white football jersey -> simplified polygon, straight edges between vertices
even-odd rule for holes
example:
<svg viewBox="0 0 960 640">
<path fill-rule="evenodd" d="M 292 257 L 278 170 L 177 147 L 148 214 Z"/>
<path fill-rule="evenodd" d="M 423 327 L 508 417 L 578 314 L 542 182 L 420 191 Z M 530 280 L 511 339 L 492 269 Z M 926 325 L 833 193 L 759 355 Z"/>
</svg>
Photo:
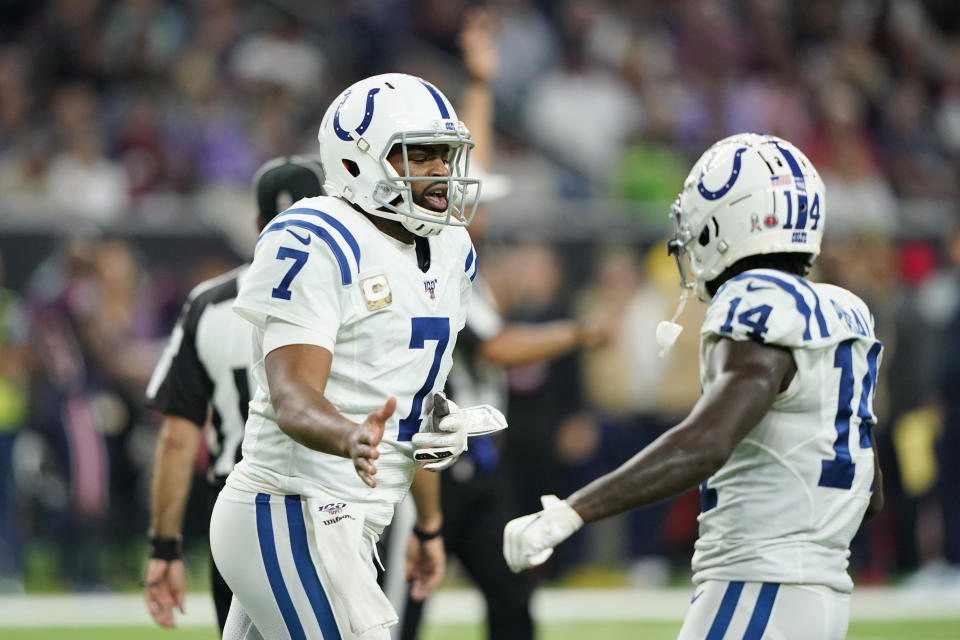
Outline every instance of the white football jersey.
<svg viewBox="0 0 960 640">
<path fill-rule="evenodd" d="M 363 215 L 338 198 L 318 197 L 302 200 L 273 220 L 260 236 L 251 267 L 243 282 L 234 309 L 255 325 L 253 377 L 256 384 L 242 447 L 243 458 L 226 483 L 240 490 L 277 494 L 330 495 L 366 506 L 367 522 L 377 534 L 391 519 L 394 505 L 406 495 L 418 464 L 412 458 L 411 436 L 419 431 L 426 413 L 425 400 L 444 387 L 458 330 L 464 326 L 472 282 L 478 266 L 467 230 L 450 226 L 434 237 L 418 239 L 422 247 L 429 243 L 429 268 L 425 271 Z M 269 316 L 329 337 L 333 360 L 324 395 L 344 417 L 360 423 L 392 395 L 398 402 L 379 447 L 377 487 L 370 489 L 360 480 L 350 459 L 315 451 L 295 442 L 276 425 L 263 364 L 263 330 Z"/>
<path fill-rule="evenodd" d="M 843 592 L 852 592 L 853 583 L 847 572 L 850 542 L 860 525 L 872 492 L 874 469 L 871 428 L 875 421 L 872 405 L 883 345 L 875 338 L 873 316 L 863 301 L 847 290 L 831 285 L 813 283 L 781 271 L 759 269 L 748 271 L 726 282 L 712 299 L 701 333 L 701 384 L 705 390 L 711 384 L 706 363 L 718 339 L 749 340 L 790 349 L 798 369 L 787 390 L 779 394 L 769 412 L 736 448 L 727 462 L 701 486 L 700 533 L 692 563 L 695 583 L 712 580 L 821 584 Z"/>
</svg>

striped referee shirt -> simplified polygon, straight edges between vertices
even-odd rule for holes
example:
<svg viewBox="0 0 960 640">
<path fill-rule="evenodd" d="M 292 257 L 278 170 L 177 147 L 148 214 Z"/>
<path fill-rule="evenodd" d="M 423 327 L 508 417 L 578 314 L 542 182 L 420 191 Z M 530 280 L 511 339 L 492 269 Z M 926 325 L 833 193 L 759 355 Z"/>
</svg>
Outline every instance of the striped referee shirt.
<svg viewBox="0 0 960 640">
<path fill-rule="evenodd" d="M 218 484 L 228 475 L 241 456 L 241 445 L 252 385 L 250 374 L 252 351 L 253 327 L 233 312 L 232 305 L 237 295 L 239 281 L 247 271 L 247 264 L 218 277 L 205 281 L 194 288 L 184 305 L 166 348 L 153 373 L 146 392 L 146 405 L 169 415 L 184 418 L 201 428 L 209 422 L 206 438 L 210 459 L 207 478 L 211 484 Z"/>
</svg>

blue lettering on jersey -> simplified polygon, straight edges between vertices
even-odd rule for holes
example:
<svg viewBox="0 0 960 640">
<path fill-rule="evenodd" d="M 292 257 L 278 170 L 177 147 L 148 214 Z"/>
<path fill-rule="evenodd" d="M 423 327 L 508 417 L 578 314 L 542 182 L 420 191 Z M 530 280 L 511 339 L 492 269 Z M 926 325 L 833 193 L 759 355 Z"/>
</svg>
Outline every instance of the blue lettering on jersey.
<svg viewBox="0 0 960 640">
<path fill-rule="evenodd" d="M 853 308 L 844 308 L 835 300 L 831 299 L 831 303 L 838 317 L 850 331 L 862 336 L 869 336 L 868 324 L 863 319 L 861 315 Z"/>
<path fill-rule="evenodd" d="M 301 220 L 294 219 L 277 221 L 272 224 L 263 231 L 257 241 L 259 243 L 267 234 L 275 231 L 292 227 L 302 228 L 323 239 L 333 253 L 341 272 L 341 281 L 344 286 L 353 283 L 351 269 L 345 253 L 330 231 L 320 226 Z M 359 270 L 359 249 L 354 238 L 342 224 L 333 219 L 336 227 L 348 242 L 356 260 Z"/>
<path fill-rule="evenodd" d="M 792 242 L 797 243 L 803 243 L 807 242 L 807 235 L 805 231 L 795 231 L 792 235 Z"/>
<path fill-rule="evenodd" d="M 871 392 L 876 384 L 878 363 L 878 359 L 882 350 L 882 342 L 876 341 L 867 354 L 867 372 L 862 381 L 862 392 L 857 415 L 861 418 L 860 437 L 860 444 L 863 449 L 871 446 L 869 426 L 877 421 L 872 411 L 872 401 Z"/>
<path fill-rule="evenodd" d="M 784 273 L 782 278 L 754 272 L 746 272 L 735 277 L 722 286 L 726 287 L 729 283 L 751 278 L 770 283 L 778 287 L 794 297 L 798 311 L 804 316 L 805 321 L 804 340 L 812 339 L 811 326 L 811 316 L 815 317 L 820 334 L 824 338 L 829 337 L 829 332 L 820 305 L 819 296 L 807 282 L 799 277 Z M 808 290 L 814 296 L 814 306 L 812 310 L 807 301 L 794 283 Z"/>
<path fill-rule="evenodd" d="M 411 321 L 411 337 L 409 345 L 409 349 L 424 349 L 426 341 L 436 341 L 432 363 L 425 381 L 413 398 L 410 413 L 399 421 L 398 441 L 410 441 L 414 433 L 419 431 L 421 420 L 421 413 L 424 399 L 433 389 L 450 336 L 450 322 L 448 317 L 413 317 Z"/>
<path fill-rule="evenodd" d="M 852 459 L 849 442 L 849 434 L 854 407 L 853 402 L 855 376 L 854 371 L 853 346 L 857 339 L 851 338 L 838 345 L 835 354 L 834 367 L 840 369 L 840 383 L 838 393 L 838 408 L 835 418 L 836 438 L 833 444 L 834 458 L 821 461 L 821 473 L 818 486 L 847 490 L 852 487 L 856 466 Z M 882 349 L 881 342 L 874 342 L 866 357 L 866 373 L 861 382 L 861 395 L 856 414 L 859 420 L 859 446 L 863 449 L 871 448 L 870 427 L 875 419 L 872 412 L 871 392 L 875 387 L 877 372 L 877 362 Z"/>
<path fill-rule="evenodd" d="M 288 259 L 294 260 L 278 286 L 272 289 L 271 297 L 283 300 L 290 300 L 292 295 L 290 288 L 289 288 L 293 280 L 300 271 L 307 261 L 309 256 L 307 252 L 281 246 L 278 250 L 276 259 L 282 261 Z"/>
</svg>

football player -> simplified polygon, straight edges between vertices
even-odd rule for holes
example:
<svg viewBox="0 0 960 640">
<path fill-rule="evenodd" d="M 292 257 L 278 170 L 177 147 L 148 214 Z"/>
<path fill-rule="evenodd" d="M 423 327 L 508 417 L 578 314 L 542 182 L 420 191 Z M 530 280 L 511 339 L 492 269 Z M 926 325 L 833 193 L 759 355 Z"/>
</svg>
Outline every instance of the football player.
<svg viewBox="0 0 960 640">
<path fill-rule="evenodd" d="M 252 327 L 230 309 L 247 268 L 247 264 L 196 286 L 187 299 L 167 347 L 152 376 L 146 392 L 146 405 L 165 413 L 159 436 L 151 482 L 150 560 L 146 572 L 144 596 L 152 616 L 161 626 L 174 627 L 173 608 L 184 608 L 186 576 L 181 556 L 182 523 L 200 443 L 205 435 L 211 459 L 206 478 L 210 509 L 238 458 L 252 385 L 250 378 Z M 318 160 L 304 155 L 272 159 L 260 168 L 253 179 L 258 207 L 257 226 L 261 231 L 278 212 L 301 198 L 320 195 L 323 181 Z M 222 632 L 232 595 L 211 559 L 211 582 L 218 622 Z M 210 429 L 203 433 L 210 414 Z"/>
<path fill-rule="evenodd" d="M 850 541 L 860 525 L 882 508 L 882 485 L 872 437 L 874 393 L 882 352 L 870 310 L 856 295 L 839 287 L 809 281 L 804 277 L 819 252 L 826 217 L 823 183 L 810 161 L 793 145 L 772 135 L 740 134 L 718 141 L 695 163 L 671 212 L 676 234 L 667 246 L 677 257 L 685 293 L 693 291 L 709 306 L 701 331 L 701 397 L 685 419 L 620 467 L 561 500 L 544 495 L 542 511 L 512 520 L 504 531 L 504 556 L 514 572 L 545 562 L 555 546 L 586 523 L 671 497 L 700 484 L 700 530 L 692 563 L 696 588 L 679 639 L 772 638 L 839 639 L 845 637 L 853 582 L 847 572 Z M 657 335 L 663 347 L 676 338 L 678 326 L 664 322 Z"/>
<path fill-rule="evenodd" d="M 254 390 L 242 448 L 243 457 L 228 478 L 211 517 L 211 545 L 216 564 L 235 594 L 224 634 L 232 638 L 387 638 L 397 616 L 376 583 L 375 543 L 418 473 L 414 490 L 419 508 L 416 533 L 423 542 L 410 563 L 415 595 L 423 598 L 442 577 L 444 560 L 436 477 L 419 470 L 419 459 L 431 460 L 426 469 L 446 468 L 466 449 L 467 415 L 437 393 L 444 386 L 457 333 L 463 327 L 478 260 L 465 228 L 472 218 L 480 181 L 468 177 L 471 137 L 445 96 L 421 78 L 395 73 L 371 77 L 352 85 L 333 101 L 320 123 L 319 142 L 327 196 L 302 200 L 276 218 L 260 235 L 251 267 L 233 308 L 254 325 Z"/>
</svg>

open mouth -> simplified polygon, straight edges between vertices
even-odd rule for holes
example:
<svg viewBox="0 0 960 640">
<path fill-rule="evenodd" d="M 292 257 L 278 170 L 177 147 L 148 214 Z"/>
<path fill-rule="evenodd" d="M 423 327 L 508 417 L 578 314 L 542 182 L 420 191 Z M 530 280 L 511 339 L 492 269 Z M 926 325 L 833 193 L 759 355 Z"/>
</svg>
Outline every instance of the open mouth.
<svg viewBox="0 0 960 640">
<path fill-rule="evenodd" d="M 428 187 L 422 194 L 423 206 L 434 211 L 446 211 L 448 204 L 448 188 L 446 184 L 438 184 Z"/>
</svg>

